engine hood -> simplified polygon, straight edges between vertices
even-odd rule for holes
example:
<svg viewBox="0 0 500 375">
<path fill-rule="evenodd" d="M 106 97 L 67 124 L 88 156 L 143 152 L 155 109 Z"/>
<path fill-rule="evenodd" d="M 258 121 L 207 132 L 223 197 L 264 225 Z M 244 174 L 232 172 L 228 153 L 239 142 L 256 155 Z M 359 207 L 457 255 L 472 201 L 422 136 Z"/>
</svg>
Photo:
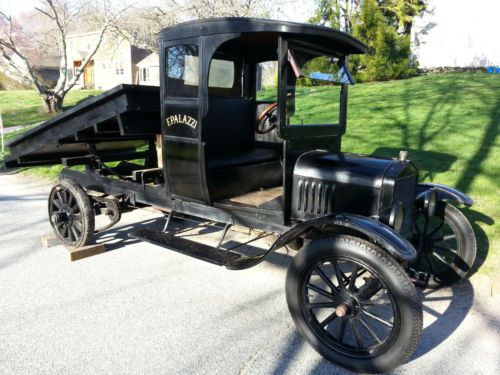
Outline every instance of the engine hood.
<svg viewBox="0 0 500 375">
<path fill-rule="evenodd" d="M 381 188 L 383 183 L 383 179 L 386 173 L 396 161 L 388 159 L 377 158 L 364 155 L 348 153 L 333 153 L 326 151 L 311 151 L 303 154 L 299 157 L 294 168 L 294 175 L 303 177 L 336 182 L 339 183 L 375 188 Z"/>
</svg>

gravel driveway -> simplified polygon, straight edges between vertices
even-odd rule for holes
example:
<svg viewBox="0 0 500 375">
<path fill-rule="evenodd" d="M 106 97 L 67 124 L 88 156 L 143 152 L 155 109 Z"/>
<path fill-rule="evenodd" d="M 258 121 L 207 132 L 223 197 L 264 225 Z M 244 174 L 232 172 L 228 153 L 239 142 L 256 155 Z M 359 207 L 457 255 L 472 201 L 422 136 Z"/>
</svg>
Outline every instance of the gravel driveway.
<svg viewBox="0 0 500 375">
<path fill-rule="evenodd" d="M 286 306 L 284 280 L 290 258 L 283 252 L 276 254 L 267 262 L 246 271 L 231 271 L 151 245 L 128 239 L 126 234 L 133 228 L 145 225 L 162 228 L 162 216 L 150 210 L 138 210 L 126 214 L 117 226 L 99 236 L 98 241 L 107 242 L 107 253 L 70 263 L 67 251 L 63 246 L 41 248 L 40 237 L 51 233 L 46 213 L 46 201 L 50 185 L 35 178 L 2 173 L 0 180 L 0 374 L 90 374 L 95 373 L 200 374 L 343 374 L 348 372 L 327 362 L 305 343 L 295 330 Z M 482 289 L 474 278 L 451 289 L 424 292 L 424 331 L 420 347 L 409 363 L 395 370 L 395 374 L 500 374 L 500 334 L 499 302 Z M 198 235 L 210 243 L 218 239 L 209 229 Z M 232 233 L 231 241 L 241 237 L 242 233 Z"/>
</svg>

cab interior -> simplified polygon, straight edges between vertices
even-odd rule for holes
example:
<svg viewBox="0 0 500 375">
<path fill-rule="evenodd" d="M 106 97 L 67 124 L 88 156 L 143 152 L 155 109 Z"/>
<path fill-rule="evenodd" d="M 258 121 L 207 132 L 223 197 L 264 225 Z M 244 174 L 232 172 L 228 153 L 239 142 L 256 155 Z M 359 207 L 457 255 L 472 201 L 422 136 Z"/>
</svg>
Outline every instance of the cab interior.
<svg viewBox="0 0 500 375">
<path fill-rule="evenodd" d="M 221 45 L 213 56 L 210 67 L 208 91 L 208 111 L 203 123 L 202 141 L 206 143 L 205 152 L 207 183 L 212 201 L 224 204 L 259 207 L 275 211 L 282 211 L 282 189 L 283 173 L 282 169 L 283 151 L 283 143 L 275 129 L 266 134 L 256 134 L 256 126 L 259 115 L 277 99 L 276 85 L 266 88 L 266 99 L 259 98 L 258 91 L 266 85 L 262 77 L 264 67 L 268 67 L 277 61 L 277 34 L 264 35 L 260 34 L 258 38 L 243 34 L 240 38 L 234 39 Z"/>
</svg>

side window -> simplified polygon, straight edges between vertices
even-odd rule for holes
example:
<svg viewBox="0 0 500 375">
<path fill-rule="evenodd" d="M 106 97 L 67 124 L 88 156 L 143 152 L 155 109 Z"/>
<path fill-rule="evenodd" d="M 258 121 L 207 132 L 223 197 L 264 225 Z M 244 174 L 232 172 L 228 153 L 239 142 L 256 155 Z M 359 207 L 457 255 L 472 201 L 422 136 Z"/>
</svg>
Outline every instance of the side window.
<svg viewBox="0 0 500 375">
<path fill-rule="evenodd" d="M 278 66 L 277 61 L 268 61 L 257 64 L 256 71 L 256 97 L 257 101 L 270 101 L 277 102 L 277 76 Z"/>
<path fill-rule="evenodd" d="M 198 91 L 199 64 L 198 53 L 198 47 L 195 45 L 178 45 L 167 48 L 166 53 L 166 75 L 167 79 L 166 88 L 167 97 L 173 97 L 188 98 L 197 97 Z"/>
<path fill-rule="evenodd" d="M 210 64 L 208 84 L 209 90 L 209 94 L 221 96 L 236 96 L 240 97 L 242 94 L 242 86 L 241 65 L 240 60 L 228 54 L 216 53 Z"/>
<path fill-rule="evenodd" d="M 235 69 L 234 62 L 229 60 L 212 59 L 210 68 L 209 79 L 209 88 L 224 88 L 228 89 L 233 87 L 235 79 Z"/>
</svg>

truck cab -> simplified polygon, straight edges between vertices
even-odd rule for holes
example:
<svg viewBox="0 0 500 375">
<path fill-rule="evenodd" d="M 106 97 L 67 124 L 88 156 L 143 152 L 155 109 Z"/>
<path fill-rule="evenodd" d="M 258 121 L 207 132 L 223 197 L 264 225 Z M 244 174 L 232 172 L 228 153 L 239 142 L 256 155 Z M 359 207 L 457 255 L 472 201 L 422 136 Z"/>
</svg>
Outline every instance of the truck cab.
<svg viewBox="0 0 500 375">
<path fill-rule="evenodd" d="M 272 222 L 283 225 L 290 223 L 294 165 L 299 156 L 305 152 L 320 148 L 334 153 L 340 151 L 341 137 L 346 128 L 347 87 L 349 83 L 348 54 L 364 52 L 364 45 L 348 35 L 335 30 L 282 22 L 242 19 L 219 19 L 181 24 L 164 30 L 159 36 L 160 53 L 163 153 L 165 162 L 163 166 L 168 194 L 177 199 L 196 202 L 231 210 L 259 209 Z M 326 102 L 314 94 L 333 86 L 337 86 L 335 92 Z M 328 116 L 314 116 L 315 106 L 329 106 Z M 268 76 L 263 78 L 266 67 Z"/>
</svg>

